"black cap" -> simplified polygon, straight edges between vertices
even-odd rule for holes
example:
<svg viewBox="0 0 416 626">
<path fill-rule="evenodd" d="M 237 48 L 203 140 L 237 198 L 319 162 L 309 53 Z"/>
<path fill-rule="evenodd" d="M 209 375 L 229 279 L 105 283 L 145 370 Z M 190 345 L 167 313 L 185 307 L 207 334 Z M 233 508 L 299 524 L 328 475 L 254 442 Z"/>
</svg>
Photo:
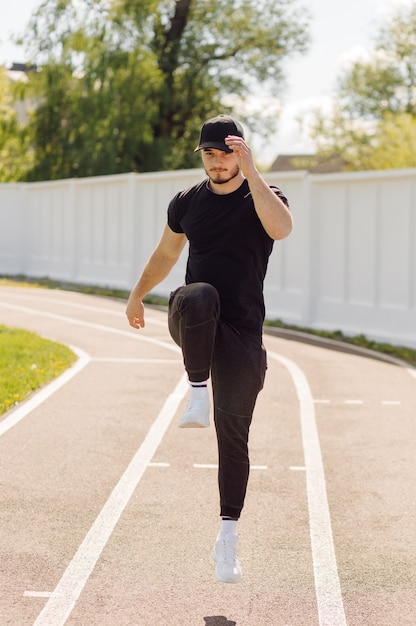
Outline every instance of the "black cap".
<svg viewBox="0 0 416 626">
<path fill-rule="evenodd" d="M 199 143 L 195 151 L 203 149 L 214 148 L 229 153 L 233 151 L 224 143 L 225 138 L 230 135 L 235 135 L 244 138 L 244 132 L 240 123 L 235 121 L 230 117 L 225 115 L 220 115 L 206 121 L 201 128 Z"/>
</svg>

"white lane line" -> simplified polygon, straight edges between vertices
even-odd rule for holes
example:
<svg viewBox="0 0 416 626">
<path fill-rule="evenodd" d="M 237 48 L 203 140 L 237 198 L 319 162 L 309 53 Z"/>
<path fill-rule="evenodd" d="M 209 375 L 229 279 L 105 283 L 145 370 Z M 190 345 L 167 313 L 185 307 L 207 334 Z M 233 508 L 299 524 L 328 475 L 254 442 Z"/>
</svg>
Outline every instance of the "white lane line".
<svg viewBox="0 0 416 626">
<path fill-rule="evenodd" d="M 167 364 L 175 364 L 182 363 L 182 359 L 175 359 L 153 358 L 124 358 L 102 357 L 92 357 L 91 360 L 95 362 L 112 363 L 134 363 L 141 364 L 145 363 L 150 364 L 154 363 Z"/>
<path fill-rule="evenodd" d="M 292 471 L 306 471 L 306 467 L 304 466 L 290 466 L 289 470 L 290 469 Z"/>
<path fill-rule="evenodd" d="M 93 311 L 100 315 L 106 314 L 126 319 L 125 318 L 124 312 L 98 306 L 88 305 L 74 302 L 68 299 L 64 301 L 65 307 L 70 307 L 88 311 Z M 30 293 L 22 293 L 12 290 L 7 290 L 1 286 L 1 294 L 6 293 L 13 296 L 13 297 L 20 296 L 26 300 L 30 299 L 32 301 L 38 301 L 44 303 L 59 304 L 63 305 L 63 302 L 49 297 L 44 297 Z M 166 321 L 159 320 L 148 316 L 145 322 L 156 325 L 166 327 Z M 146 311 L 153 310 L 145 306 Z M 120 298 L 120 304 L 124 303 Z"/>
<path fill-rule="evenodd" d="M 21 406 L 0 422 L 0 437 L 18 423 L 54 393 L 58 390 L 90 362 L 91 358 L 89 355 L 77 347 L 69 346 L 77 355 L 80 359 L 71 368 L 67 370 L 59 377 L 43 388 Z M 135 340 L 143 341 L 154 344 L 175 352 L 180 353 L 180 348 L 172 342 L 165 342 L 154 338 L 136 334 L 132 332 L 101 325 L 85 322 L 72 318 L 38 310 L 32 308 L 0 302 L 0 307 L 21 311 L 28 314 L 55 319 L 76 325 L 89 327 L 114 334 L 120 334 Z M 175 363 L 180 360 L 174 360 Z"/>
<path fill-rule="evenodd" d="M 201 464 L 195 463 L 194 462 L 193 467 L 197 469 L 218 469 L 218 464 Z M 252 465 L 251 464 L 250 469 L 255 470 L 266 470 L 269 468 L 265 465 Z"/>
<path fill-rule="evenodd" d="M 48 598 L 52 596 L 53 592 L 32 591 L 25 591 L 23 594 L 24 597 L 44 598 Z"/>
<path fill-rule="evenodd" d="M 4 419 L 0 423 L 0 437 L 28 415 L 32 411 L 40 405 L 67 383 L 83 369 L 90 361 L 90 356 L 82 350 L 73 346 L 68 346 L 78 357 L 78 361 L 57 378 L 44 387 L 28 400 Z"/>
<path fill-rule="evenodd" d="M 150 462 L 149 464 L 148 462 L 148 467 L 161 467 L 165 468 L 166 467 L 170 467 L 170 463 L 162 462 Z"/>
<path fill-rule="evenodd" d="M 303 448 L 305 457 L 306 477 L 311 544 L 316 594 L 320 626 L 346 626 L 346 622 L 337 567 L 332 531 L 321 451 L 315 416 L 315 410 L 311 391 L 307 380 L 302 370 L 292 361 L 276 353 L 268 351 L 268 355 L 283 365 L 289 372 L 293 380 L 300 405 L 300 412 Z"/>
<path fill-rule="evenodd" d="M 0 307 L 16 310 L 32 315 L 33 314 L 69 324 L 80 326 L 127 337 L 133 340 L 148 342 L 179 353 L 181 352 L 180 348 L 174 344 L 171 340 L 165 341 L 161 340 L 141 334 L 137 330 L 135 334 L 134 329 L 128 330 L 124 330 L 100 324 L 85 321 L 61 315 L 17 305 L 0 302 Z"/>
<path fill-rule="evenodd" d="M 182 375 L 174 390 L 167 398 L 159 414 L 147 434 L 143 442 L 111 494 L 64 573 L 52 595 L 32 626 L 63 626 L 70 614 L 118 521 L 159 445 L 180 403 L 189 389 L 186 375 Z"/>
<path fill-rule="evenodd" d="M 2 292 L 12 295 L 13 297 L 22 295 L 26 301 L 28 297 L 33 300 L 38 300 L 42 302 L 49 302 L 53 304 L 58 304 L 57 300 L 43 297 L 32 294 L 22 293 L 18 291 L 19 288 L 0 287 Z M 111 309 L 104 309 L 90 305 L 72 302 L 69 300 L 65 302 L 65 306 L 70 306 L 81 309 L 95 311 L 99 314 L 103 312 L 120 317 L 124 317 L 123 313 L 118 312 Z M 406 370 L 408 374 L 415 378 L 416 378 L 416 367 L 408 366 L 405 362 L 398 359 L 393 358 L 391 362 L 395 362 L 400 367 Z M 149 316 L 146 323 L 166 327 L 166 322 Z M 6 304 L 2 302 L 0 306 L 4 306 Z M 153 310 L 149 308 L 148 310 Z"/>
<path fill-rule="evenodd" d="M 351 405 L 363 405 L 365 401 L 361 400 L 352 400 L 346 399 L 345 401 L 344 399 L 344 404 Z M 381 400 L 381 404 L 384 405 L 400 405 L 402 401 L 394 400 Z M 314 404 L 324 404 L 326 405 L 331 403 L 331 400 L 321 399 L 315 399 L 313 400 Z"/>
</svg>

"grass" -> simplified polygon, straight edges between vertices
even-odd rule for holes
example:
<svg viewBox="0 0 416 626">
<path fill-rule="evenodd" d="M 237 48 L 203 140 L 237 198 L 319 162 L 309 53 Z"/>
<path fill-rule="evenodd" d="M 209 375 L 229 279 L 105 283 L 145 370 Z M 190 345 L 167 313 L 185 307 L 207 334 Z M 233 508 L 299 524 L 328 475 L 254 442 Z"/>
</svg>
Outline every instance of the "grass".
<svg viewBox="0 0 416 626">
<path fill-rule="evenodd" d="M 12 407 L 25 399 L 29 394 L 58 376 L 74 363 L 77 357 L 68 347 L 47 339 L 42 338 L 38 335 L 21 329 L 7 327 L 0 324 L 0 414 L 4 413 Z"/>
<path fill-rule="evenodd" d="M 355 336 L 348 336 L 344 334 L 339 330 L 332 332 L 299 327 L 297 326 L 285 324 L 280 320 L 266 320 L 265 325 L 277 327 L 284 329 L 293 330 L 305 333 L 351 344 L 364 348 L 385 354 L 405 362 L 412 366 L 416 367 L 416 350 L 405 346 L 397 346 L 386 343 L 376 342 L 366 338 L 363 334 Z M 81 285 L 74 283 L 54 281 L 46 277 L 33 279 L 18 275 L 13 277 L 9 276 L 0 277 L 0 285 L 11 285 L 31 287 L 42 287 L 52 289 L 63 289 L 82 293 L 105 296 L 127 300 L 129 293 L 128 291 L 94 286 Z M 165 306 L 168 304 L 166 298 L 151 295 L 145 299 L 145 303 L 154 305 Z"/>
</svg>

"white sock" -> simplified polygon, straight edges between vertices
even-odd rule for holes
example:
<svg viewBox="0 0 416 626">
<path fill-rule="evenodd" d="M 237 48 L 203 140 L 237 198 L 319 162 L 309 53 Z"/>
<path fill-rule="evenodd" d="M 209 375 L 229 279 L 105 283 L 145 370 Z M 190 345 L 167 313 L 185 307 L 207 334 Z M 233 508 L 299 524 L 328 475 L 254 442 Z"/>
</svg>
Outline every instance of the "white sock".
<svg viewBox="0 0 416 626">
<path fill-rule="evenodd" d="M 231 534 L 236 535 L 237 533 L 237 526 L 238 520 L 228 519 L 223 519 L 222 518 L 220 531 L 218 537 L 223 537 L 226 535 Z"/>
<path fill-rule="evenodd" d="M 208 380 L 203 381 L 195 382 L 189 380 L 188 383 L 189 381 L 190 386 L 194 388 L 203 387 L 207 387 Z"/>
</svg>

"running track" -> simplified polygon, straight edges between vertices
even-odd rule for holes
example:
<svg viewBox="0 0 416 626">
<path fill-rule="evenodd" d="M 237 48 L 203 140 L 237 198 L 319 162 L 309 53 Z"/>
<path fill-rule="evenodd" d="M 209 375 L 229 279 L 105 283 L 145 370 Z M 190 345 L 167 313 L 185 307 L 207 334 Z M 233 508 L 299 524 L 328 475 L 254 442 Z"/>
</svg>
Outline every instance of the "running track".
<svg viewBox="0 0 416 626">
<path fill-rule="evenodd" d="M 58 291 L 4 287 L 0 289 L 0 324 L 23 327 L 72 346 L 79 356 L 76 366 L 5 416 L 0 423 L 1 504 L 0 567 L 1 577 L 0 624 L 47 626 L 382 626 L 414 626 L 416 622 L 416 523 L 415 456 L 416 371 L 394 364 L 265 335 L 269 366 L 265 388 L 259 398 L 251 433 L 252 470 L 246 504 L 239 527 L 244 581 L 238 585 L 223 585 L 214 579 L 210 552 L 218 527 L 215 430 L 182 431 L 175 426 L 187 393 L 180 353 L 168 336 L 165 312 L 148 309 L 145 330 L 130 329 L 124 316 L 124 304 L 108 299 Z"/>
</svg>

